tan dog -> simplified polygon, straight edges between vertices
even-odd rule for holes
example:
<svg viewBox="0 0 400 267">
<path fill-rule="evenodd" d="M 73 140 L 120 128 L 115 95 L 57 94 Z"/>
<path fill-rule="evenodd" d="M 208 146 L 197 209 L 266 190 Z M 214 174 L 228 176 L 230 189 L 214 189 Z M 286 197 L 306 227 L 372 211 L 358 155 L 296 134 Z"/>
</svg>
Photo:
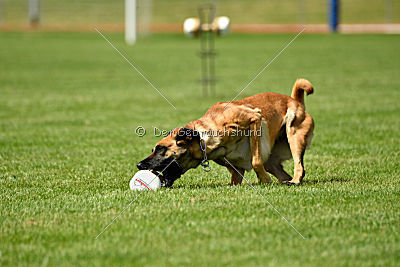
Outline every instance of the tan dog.
<svg viewBox="0 0 400 267">
<path fill-rule="evenodd" d="M 213 105 L 202 118 L 188 123 L 184 128 L 176 128 L 167 136 L 157 143 L 151 155 L 136 165 L 140 169 L 147 169 L 158 172 L 164 186 L 172 186 L 173 182 L 189 169 L 195 168 L 201 164 L 204 168 L 208 168 L 208 160 L 212 160 L 221 165 L 225 166 L 231 174 L 231 185 L 240 184 L 245 171 L 255 170 L 260 183 L 268 183 L 273 182 L 267 171 L 276 176 L 280 183 L 300 185 L 305 174 L 303 159 L 306 148 L 311 142 L 314 126 L 313 118 L 305 112 L 304 99 L 304 93 L 313 94 L 313 88 L 310 82 L 304 79 L 298 79 L 293 86 L 291 97 L 275 93 L 262 93 L 232 102 L 220 102 Z M 282 162 L 291 158 L 294 160 L 294 178 L 286 173 L 282 166 Z"/>
</svg>

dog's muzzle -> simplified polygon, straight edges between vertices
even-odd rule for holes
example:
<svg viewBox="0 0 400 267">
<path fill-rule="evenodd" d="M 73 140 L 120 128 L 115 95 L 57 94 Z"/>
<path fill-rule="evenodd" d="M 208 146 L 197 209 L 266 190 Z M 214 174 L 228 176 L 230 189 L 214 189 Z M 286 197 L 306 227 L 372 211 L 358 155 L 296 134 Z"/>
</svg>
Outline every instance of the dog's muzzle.
<svg viewBox="0 0 400 267">
<path fill-rule="evenodd" d="M 159 178 L 161 182 L 161 186 L 166 187 L 170 187 L 173 185 L 174 181 L 178 179 L 182 175 L 183 171 L 182 167 L 179 164 L 175 159 L 173 159 L 168 161 L 168 163 L 164 162 L 163 163 L 156 166 L 152 166 L 144 161 L 138 162 L 137 166 L 139 170 L 148 170 L 152 172 L 159 177 Z"/>
</svg>

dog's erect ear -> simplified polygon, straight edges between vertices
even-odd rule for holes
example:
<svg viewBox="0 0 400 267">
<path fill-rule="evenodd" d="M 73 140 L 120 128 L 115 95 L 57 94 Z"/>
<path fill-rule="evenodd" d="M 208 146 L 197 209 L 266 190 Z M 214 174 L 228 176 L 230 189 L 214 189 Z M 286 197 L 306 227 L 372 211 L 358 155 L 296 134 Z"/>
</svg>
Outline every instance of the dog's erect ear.
<svg viewBox="0 0 400 267">
<path fill-rule="evenodd" d="M 186 128 L 181 128 L 178 132 L 176 136 L 176 142 L 178 146 L 184 146 L 189 144 L 194 141 L 200 141 L 200 133 L 197 131 L 192 129 Z"/>
</svg>

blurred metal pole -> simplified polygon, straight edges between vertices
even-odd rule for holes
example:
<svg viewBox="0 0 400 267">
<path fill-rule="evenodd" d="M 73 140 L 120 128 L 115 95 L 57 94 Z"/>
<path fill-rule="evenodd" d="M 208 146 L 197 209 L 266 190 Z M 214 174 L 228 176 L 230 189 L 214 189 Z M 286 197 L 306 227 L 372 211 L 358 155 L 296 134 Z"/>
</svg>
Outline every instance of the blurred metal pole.
<svg viewBox="0 0 400 267">
<path fill-rule="evenodd" d="M 328 21 L 330 28 L 333 33 L 337 32 L 337 30 L 339 22 L 339 10 L 340 0 L 328 0 Z"/>
<path fill-rule="evenodd" d="M 32 26 L 36 26 L 39 24 L 40 20 L 40 0 L 29 0 L 29 21 L 31 25 Z"/>
<path fill-rule="evenodd" d="M 392 0 L 386 0 L 385 3 L 385 22 L 388 23 L 392 23 L 392 16 L 393 4 Z"/>
<path fill-rule="evenodd" d="M 125 40 L 128 45 L 131 45 L 135 44 L 136 40 L 137 29 L 136 20 L 136 13 L 137 9 L 136 0 L 125 0 Z"/>
</svg>

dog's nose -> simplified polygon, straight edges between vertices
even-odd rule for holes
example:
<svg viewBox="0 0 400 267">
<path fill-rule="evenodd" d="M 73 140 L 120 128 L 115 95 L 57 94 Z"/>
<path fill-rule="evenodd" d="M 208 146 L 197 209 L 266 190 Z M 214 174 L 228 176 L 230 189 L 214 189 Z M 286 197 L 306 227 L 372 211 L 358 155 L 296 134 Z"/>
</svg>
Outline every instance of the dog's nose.
<svg viewBox="0 0 400 267">
<path fill-rule="evenodd" d="M 137 165 L 137 167 L 139 170 L 143 170 L 146 169 L 145 164 L 143 162 L 139 162 Z"/>
</svg>

